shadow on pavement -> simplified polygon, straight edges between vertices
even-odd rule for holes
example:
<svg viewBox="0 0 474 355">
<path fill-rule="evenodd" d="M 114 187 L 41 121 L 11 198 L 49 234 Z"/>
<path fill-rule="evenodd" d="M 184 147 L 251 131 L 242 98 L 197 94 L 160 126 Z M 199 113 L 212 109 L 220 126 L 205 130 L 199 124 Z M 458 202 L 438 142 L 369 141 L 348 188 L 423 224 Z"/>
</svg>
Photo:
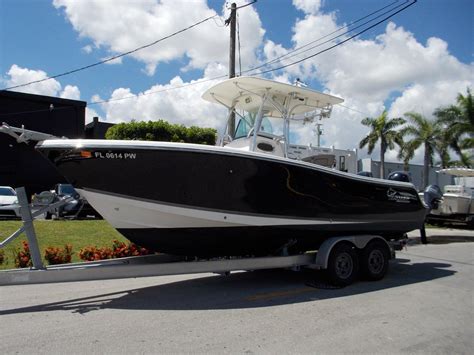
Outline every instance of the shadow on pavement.
<svg viewBox="0 0 474 355">
<path fill-rule="evenodd" d="M 474 242 L 474 231 L 473 236 L 453 235 L 447 235 L 449 234 L 443 235 L 428 235 L 427 239 L 429 244 L 439 244 L 462 243 L 467 243 Z M 410 237 L 408 244 L 411 245 L 421 244 L 421 237 Z"/>
<path fill-rule="evenodd" d="M 197 310 L 240 309 L 273 306 L 306 302 L 316 302 L 322 300 L 356 295 L 418 283 L 451 276 L 456 272 L 448 269 L 452 264 L 444 263 L 421 263 L 409 264 L 409 259 L 398 259 L 391 263 L 388 274 L 383 280 L 375 282 L 360 281 L 348 287 L 340 289 L 324 289 L 311 287 L 307 284 L 325 284 L 320 272 L 308 271 L 297 273 L 284 270 L 271 270 L 234 273 L 229 276 L 207 276 L 200 278 L 147 287 L 91 296 L 32 306 L 0 311 L 0 315 L 23 313 L 43 312 L 63 310 L 83 314 L 93 311 L 104 309 L 146 310 Z"/>
</svg>

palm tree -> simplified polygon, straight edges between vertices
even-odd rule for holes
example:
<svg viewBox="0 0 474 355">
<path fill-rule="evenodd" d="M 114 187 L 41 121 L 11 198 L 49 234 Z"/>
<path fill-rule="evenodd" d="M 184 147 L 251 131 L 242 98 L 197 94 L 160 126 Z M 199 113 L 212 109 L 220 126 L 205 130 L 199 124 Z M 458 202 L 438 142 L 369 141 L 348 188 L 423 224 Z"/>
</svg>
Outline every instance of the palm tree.
<svg viewBox="0 0 474 355">
<path fill-rule="evenodd" d="M 451 131 L 447 129 L 443 129 L 440 133 L 435 149 L 440 157 L 440 164 L 442 168 L 446 168 L 452 165 L 451 158 L 449 152 L 449 147 L 452 147 L 452 143 L 454 142 L 453 135 Z M 438 124 L 443 124 L 438 121 Z"/>
<path fill-rule="evenodd" d="M 447 134 L 450 138 L 449 142 L 449 146 L 458 154 L 463 165 L 470 166 L 472 163 L 469 158 L 468 154 L 464 154 L 463 150 L 474 149 L 474 100 L 470 89 L 468 87 L 466 96 L 459 93 L 457 97 L 457 105 L 452 105 L 445 108 L 438 108 L 434 113 L 440 122 L 445 125 Z"/>
<path fill-rule="evenodd" d="M 424 147 L 424 160 L 423 189 L 428 185 L 429 169 L 433 162 L 433 156 L 438 150 L 443 132 L 442 126 L 440 125 L 439 121 L 430 121 L 419 113 L 409 112 L 404 114 L 409 124 L 400 131 L 402 136 L 411 136 L 411 140 L 405 142 L 402 147 L 399 154 L 399 158 L 403 158 L 405 162 L 414 157 L 415 150 L 422 146 Z M 441 152 L 441 158 L 444 159 L 444 154 Z"/>
<path fill-rule="evenodd" d="M 387 116 L 387 112 L 385 109 L 382 114 L 376 118 L 366 117 L 361 122 L 362 124 L 371 128 L 371 130 L 366 137 L 361 140 L 358 147 L 361 149 L 368 145 L 368 154 L 372 153 L 378 141 L 380 140 L 380 159 L 381 163 L 380 170 L 380 177 L 385 178 L 384 170 L 385 156 L 387 149 L 395 149 L 395 143 L 401 146 L 402 144 L 402 138 L 399 132 L 393 129 L 405 123 L 404 118 L 397 118 L 389 119 Z"/>
</svg>

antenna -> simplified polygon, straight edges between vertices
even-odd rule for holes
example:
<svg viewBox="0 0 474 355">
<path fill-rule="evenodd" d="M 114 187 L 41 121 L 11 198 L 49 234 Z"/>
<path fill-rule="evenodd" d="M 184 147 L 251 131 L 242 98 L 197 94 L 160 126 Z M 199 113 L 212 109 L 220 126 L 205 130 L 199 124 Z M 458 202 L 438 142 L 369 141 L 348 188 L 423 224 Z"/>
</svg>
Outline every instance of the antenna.
<svg viewBox="0 0 474 355">
<path fill-rule="evenodd" d="M 317 139 L 317 146 L 319 149 L 320 145 L 320 137 L 323 133 L 322 128 L 321 130 L 322 123 L 316 123 L 314 129 L 312 130 L 316 133 Z"/>
</svg>

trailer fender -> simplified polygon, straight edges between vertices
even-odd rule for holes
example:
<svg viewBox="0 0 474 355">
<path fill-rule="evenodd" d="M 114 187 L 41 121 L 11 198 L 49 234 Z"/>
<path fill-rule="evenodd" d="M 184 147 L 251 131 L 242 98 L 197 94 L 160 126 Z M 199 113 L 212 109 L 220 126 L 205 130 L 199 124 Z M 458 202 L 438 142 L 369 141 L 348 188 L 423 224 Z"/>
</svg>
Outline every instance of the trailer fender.
<svg viewBox="0 0 474 355">
<path fill-rule="evenodd" d="M 390 247 L 385 239 L 380 236 L 370 235 L 358 235 L 356 236 L 352 236 L 332 237 L 324 241 L 321 246 L 318 250 L 315 261 L 315 267 L 318 269 L 326 269 L 328 264 L 329 256 L 331 252 L 335 245 L 341 242 L 348 242 L 355 246 L 357 249 L 361 249 L 365 248 L 368 243 L 373 240 L 382 240 L 387 246 L 390 250 Z"/>
</svg>

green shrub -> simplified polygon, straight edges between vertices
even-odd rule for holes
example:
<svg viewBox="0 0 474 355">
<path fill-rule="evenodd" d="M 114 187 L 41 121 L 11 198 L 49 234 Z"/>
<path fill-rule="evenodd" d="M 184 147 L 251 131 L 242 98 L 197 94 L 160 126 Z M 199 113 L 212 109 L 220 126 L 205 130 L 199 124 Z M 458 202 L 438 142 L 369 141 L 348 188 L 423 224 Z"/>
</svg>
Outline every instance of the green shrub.
<svg viewBox="0 0 474 355">
<path fill-rule="evenodd" d="M 184 125 L 172 124 L 163 120 L 158 121 L 138 122 L 134 121 L 127 123 L 121 123 L 109 128 L 106 133 L 106 139 L 127 140 L 141 140 L 156 141 L 179 142 L 212 145 L 216 144 L 217 130 L 210 128 L 202 128 L 194 126 L 190 127 L 185 127 Z"/>
</svg>

